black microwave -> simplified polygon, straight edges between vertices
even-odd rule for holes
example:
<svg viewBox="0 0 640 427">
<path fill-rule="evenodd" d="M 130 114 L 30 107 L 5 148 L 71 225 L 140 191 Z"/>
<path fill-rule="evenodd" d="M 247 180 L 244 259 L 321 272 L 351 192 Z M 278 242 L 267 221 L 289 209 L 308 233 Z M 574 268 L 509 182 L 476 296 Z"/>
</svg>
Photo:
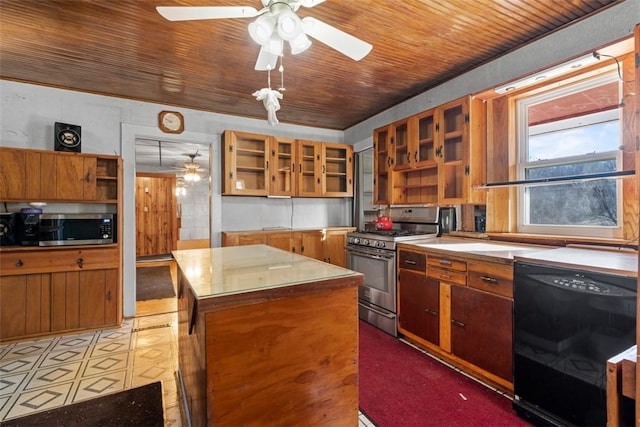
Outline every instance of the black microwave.
<svg viewBox="0 0 640 427">
<path fill-rule="evenodd" d="M 82 245 L 101 244 L 108 244 L 116 242 L 116 223 L 114 214 L 82 213 L 84 214 L 40 214 L 39 233 L 39 246 L 46 246 Z"/>
</svg>

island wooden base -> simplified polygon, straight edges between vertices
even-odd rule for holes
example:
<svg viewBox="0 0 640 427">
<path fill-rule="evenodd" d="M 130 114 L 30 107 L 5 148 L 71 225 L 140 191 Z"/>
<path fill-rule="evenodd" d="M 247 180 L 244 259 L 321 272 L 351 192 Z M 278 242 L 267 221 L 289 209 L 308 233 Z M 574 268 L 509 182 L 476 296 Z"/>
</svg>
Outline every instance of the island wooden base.
<svg viewBox="0 0 640 427">
<path fill-rule="evenodd" d="M 358 342 L 357 287 L 352 286 L 234 307 L 204 310 L 198 304 L 188 288 L 184 288 L 179 304 L 179 348 L 181 376 L 184 382 L 185 397 L 193 426 L 264 426 L 269 425 L 358 426 Z M 197 311 L 196 319 L 190 316 Z"/>
</svg>

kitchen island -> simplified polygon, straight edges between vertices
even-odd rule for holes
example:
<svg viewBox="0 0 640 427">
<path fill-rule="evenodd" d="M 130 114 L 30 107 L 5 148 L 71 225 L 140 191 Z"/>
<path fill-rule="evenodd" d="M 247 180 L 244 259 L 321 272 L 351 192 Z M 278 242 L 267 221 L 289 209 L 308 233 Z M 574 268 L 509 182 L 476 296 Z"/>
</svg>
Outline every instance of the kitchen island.
<svg viewBox="0 0 640 427">
<path fill-rule="evenodd" d="M 178 266 L 179 370 L 184 413 L 193 426 L 298 425 L 355 426 L 358 422 L 358 337 L 357 288 L 364 282 L 361 274 L 309 258 L 263 245 L 173 251 Z"/>
</svg>

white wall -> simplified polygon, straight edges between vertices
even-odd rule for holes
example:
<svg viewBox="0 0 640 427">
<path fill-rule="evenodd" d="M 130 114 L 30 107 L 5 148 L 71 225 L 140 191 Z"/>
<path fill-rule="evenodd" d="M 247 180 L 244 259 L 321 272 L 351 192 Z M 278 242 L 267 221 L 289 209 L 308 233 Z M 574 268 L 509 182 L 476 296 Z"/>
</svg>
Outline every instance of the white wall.
<svg viewBox="0 0 640 427">
<path fill-rule="evenodd" d="M 380 113 L 350 128 L 345 131 L 345 142 L 354 145 L 354 150 L 358 151 L 370 144 L 374 129 L 421 112 L 466 95 L 480 92 L 565 61 L 570 58 L 580 56 L 608 44 L 633 35 L 634 28 L 640 21 L 640 0 L 627 0 L 597 14 L 590 18 L 575 23 L 562 30 L 540 39 L 460 76 Z"/>
<path fill-rule="evenodd" d="M 141 138 L 211 145 L 211 194 L 210 219 L 211 241 L 214 246 L 220 245 L 220 231 L 228 229 L 252 229 L 279 224 L 291 223 L 300 226 L 351 225 L 350 202 L 346 199 L 331 200 L 321 199 L 307 199 L 299 203 L 300 207 L 293 210 L 293 222 L 290 212 L 282 209 L 271 212 L 269 206 L 279 207 L 269 199 L 253 197 L 227 204 L 227 198 L 221 197 L 221 168 L 220 153 L 221 135 L 225 128 L 263 134 L 331 142 L 343 142 L 343 133 L 338 131 L 282 124 L 272 128 L 263 120 L 249 119 L 175 107 L 0 80 L 0 145 L 7 147 L 42 149 L 53 149 L 54 122 L 72 123 L 82 126 L 82 152 L 87 153 L 122 155 L 123 161 L 123 236 L 124 317 L 135 316 L 135 140 Z M 157 127 L 157 114 L 164 109 L 178 109 L 185 117 L 185 132 L 179 135 L 164 134 Z"/>
</svg>

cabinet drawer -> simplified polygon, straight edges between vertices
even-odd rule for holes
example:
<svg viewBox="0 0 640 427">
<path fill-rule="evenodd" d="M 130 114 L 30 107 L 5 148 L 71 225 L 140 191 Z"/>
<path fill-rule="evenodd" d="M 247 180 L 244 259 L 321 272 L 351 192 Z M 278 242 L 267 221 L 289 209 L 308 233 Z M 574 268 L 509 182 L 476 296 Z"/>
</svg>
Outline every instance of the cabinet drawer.
<svg viewBox="0 0 640 427">
<path fill-rule="evenodd" d="M 466 285 L 466 273 L 433 266 L 434 265 L 429 264 L 427 271 L 427 276 L 439 280 L 444 281 L 448 283 L 460 285 Z"/>
<path fill-rule="evenodd" d="M 427 265 L 446 269 L 467 272 L 467 263 L 464 261 L 454 260 L 447 258 L 430 255 L 427 258 Z"/>
<path fill-rule="evenodd" d="M 425 273 L 426 271 L 426 255 L 422 253 L 410 252 L 401 250 L 399 253 L 399 268 L 418 271 Z"/>
<path fill-rule="evenodd" d="M 117 268 L 119 264 L 118 251 L 118 247 L 112 248 L 88 249 L 80 249 L 36 251 L 29 252 L 19 251 L 8 253 L 3 253 L 0 257 L 0 276 L 6 276 L 18 274 L 26 274 L 100 269 L 113 268 Z"/>
<path fill-rule="evenodd" d="M 468 285 L 471 287 L 493 293 L 513 299 L 513 267 L 509 265 L 504 265 L 488 263 L 482 263 L 468 262 Z"/>
</svg>

